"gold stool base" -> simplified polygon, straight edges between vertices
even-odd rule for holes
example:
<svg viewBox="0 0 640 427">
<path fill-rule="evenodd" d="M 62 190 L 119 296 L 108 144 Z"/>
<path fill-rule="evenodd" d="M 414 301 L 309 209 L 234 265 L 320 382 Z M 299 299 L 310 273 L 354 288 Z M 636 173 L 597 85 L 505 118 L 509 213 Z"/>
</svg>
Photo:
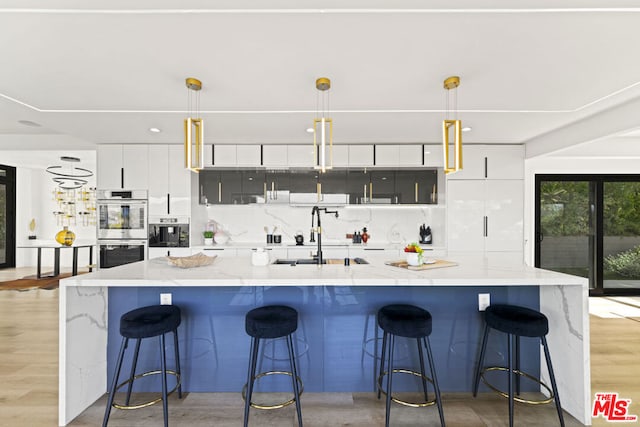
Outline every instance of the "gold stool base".
<svg viewBox="0 0 640 427">
<path fill-rule="evenodd" d="M 432 400 L 423 401 L 419 402 L 413 402 L 405 401 L 395 397 L 392 394 L 391 400 L 397 403 L 405 406 L 417 408 L 422 407 L 433 406 L 436 402 L 435 398 Z M 433 380 L 430 378 L 421 374 L 421 373 L 412 370 L 404 369 L 393 369 L 393 373 L 398 373 L 409 374 L 415 376 L 420 377 L 433 385 Z M 382 388 L 382 383 L 384 376 L 388 375 L 388 371 L 384 371 L 379 375 L 378 380 L 378 388 L 380 392 L 386 396 L 386 391 Z"/>
<path fill-rule="evenodd" d="M 525 399 L 515 396 L 514 397 L 514 401 L 535 405 L 546 404 L 554 401 L 555 396 L 550 388 L 539 379 L 522 371 L 513 369 L 513 373 L 529 379 L 539 384 L 548 391 L 550 397 L 546 399 L 536 400 Z M 482 370 L 480 376 L 483 382 L 491 389 L 495 392 L 506 398 L 510 396 L 506 393 L 493 385 L 485 378 L 484 373 L 490 371 L 504 371 L 508 372 L 508 368 L 504 367 L 487 367 Z"/>
<path fill-rule="evenodd" d="M 118 409 L 127 410 L 132 410 L 147 407 L 162 401 L 162 395 L 158 398 L 153 400 L 138 404 L 134 405 L 128 405 L 120 404 L 114 401 L 111 406 Z M 152 375 L 157 375 L 163 372 L 160 370 L 156 370 L 154 371 L 150 371 L 140 374 L 134 376 L 133 379 L 128 379 L 120 384 L 116 387 L 116 391 L 125 385 L 134 381 L 137 379 Z M 168 396 L 175 392 L 180 385 L 181 381 L 180 374 L 172 370 L 168 370 L 165 372 L 169 375 L 174 375 L 176 378 L 176 384 L 174 388 L 166 394 Z"/>
<path fill-rule="evenodd" d="M 295 395 L 293 398 L 287 401 L 281 403 L 277 403 L 272 405 L 263 405 L 252 402 L 251 401 L 250 406 L 254 408 L 266 410 L 279 409 L 290 405 L 295 402 Z M 275 375 L 284 375 L 293 376 L 292 372 L 284 371 L 268 371 L 259 374 L 254 377 L 254 381 L 266 376 Z M 295 377 L 299 385 L 299 396 L 303 394 L 304 387 L 303 383 L 300 377 Z M 246 383 L 241 392 L 243 401 L 246 401 L 246 393 L 248 385 Z"/>
</svg>

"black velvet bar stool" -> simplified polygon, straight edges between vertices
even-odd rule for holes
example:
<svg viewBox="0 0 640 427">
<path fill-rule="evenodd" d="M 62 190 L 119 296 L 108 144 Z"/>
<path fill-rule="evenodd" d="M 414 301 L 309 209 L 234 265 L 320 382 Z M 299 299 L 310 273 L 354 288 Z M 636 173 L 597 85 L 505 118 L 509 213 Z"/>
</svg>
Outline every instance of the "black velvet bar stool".
<svg viewBox="0 0 640 427">
<path fill-rule="evenodd" d="M 385 426 L 389 427 L 390 415 L 390 405 L 391 401 L 407 406 L 416 407 L 430 406 L 436 404 L 438 409 L 441 425 L 445 427 L 445 423 L 440 392 L 429 339 L 432 331 L 432 316 L 428 311 L 412 305 L 400 304 L 395 304 L 382 307 L 377 314 L 378 325 L 383 331 L 382 353 L 380 363 L 380 369 L 378 379 L 378 399 L 383 392 L 386 396 L 386 409 Z M 425 401 L 416 403 L 404 401 L 392 396 L 392 379 L 394 373 L 401 373 L 413 375 L 421 378 L 422 382 Z M 393 365 L 395 340 L 396 336 L 416 339 L 420 362 L 420 373 L 407 369 L 396 369 Z M 432 378 L 427 377 L 425 373 L 424 360 L 422 345 L 426 348 Z M 432 400 L 428 399 L 427 383 L 432 383 L 436 397 Z M 383 390 L 382 384 L 384 376 L 387 376 L 387 384 L 386 391 Z M 387 371 L 384 370 L 385 364 L 385 353 L 389 354 L 386 359 Z"/>
<path fill-rule="evenodd" d="M 120 319 L 120 333 L 123 338 L 110 390 L 102 426 L 107 426 L 112 406 L 118 409 L 138 409 L 163 401 L 164 426 L 168 427 L 168 396 L 177 389 L 179 398 L 182 396 L 177 328 L 181 322 L 181 312 L 178 306 L 171 305 L 155 305 L 135 309 L 122 315 Z M 135 373 L 142 338 L 159 337 L 161 361 L 161 369 L 140 374 Z M 162 393 L 161 397 L 144 403 L 130 405 L 131 392 L 134 381 L 143 377 L 161 374 Z M 130 339 L 137 339 L 130 374 L 127 380 L 118 385 L 119 378 L 124 356 Z M 173 331 L 176 366 L 175 371 L 167 370 L 165 346 L 165 334 Z M 125 385 L 128 385 L 126 397 L 124 404 L 114 402 L 115 392 Z M 176 386 L 168 393 L 167 388 L 167 374 L 175 375 L 176 379 Z"/>
<path fill-rule="evenodd" d="M 292 334 L 297 330 L 298 322 L 298 314 L 296 310 L 290 307 L 281 305 L 271 305 L 257 308 L 248 312 L 245 319 L 245 325 L 246 333 L 252 337 L 247 382 L 244 387 L 242 394 L 245 401 L 244 426 L 248 427 L 249 413 L 251 407 L 259 409 L 277 409 L 295 403 L 296 407 L 299 427 L 303 426 L 300 402 L 300 396 L 303 391 L 303 385 L 298 375 L 293 347 Z M 289 375 L 292 379 L 294 397 L 288 401 L 272 405 L 261 405 L 251 402 L 255 380 L 273 374 Z M 291 372 L 275 371 L 262 372 L 256 375 L 256 371 L 259 348 L 261 339 L 273 339 L 286 337 Z"/>
<path fill-rule="evenodd" d="M 485 309 L 485 330 L 478 364 L 476 369 L 473 392 L 474 398 L 477 394 L 480 379 L 494 391 L 509 399 L 509 425 L 513 427 L 514 407 L 514 401 L 532 404 L 544 404 L 555 400 L 555 403 L 561 426 L 565 425 L 550 355 L 546 337 L 549 330 L 548 319 L 544 314 L 532 309 L 513 305 L 493 304 Z M 548 368 L 552 389 L 538 379 L 520 370 L 520 337 L 530 337 L 539 338 L 543 346 L 546 362 Z M 489 331 L 491 328 L 507 334 L 507 367 L 483 367 Z M 529 400 L 514 396 L 514 379 L 515 383 L 516 395 L 520 395 L 520 377 L 525 377 L 538 383 L 549 392 L 550 397 L 540 400 Z M 488 382 L 483 374 L 488 371 L 508 371 L 508 392 L 506 393 Z M 512 352 L 515 338 L 515 351 Z"/>
</svg>

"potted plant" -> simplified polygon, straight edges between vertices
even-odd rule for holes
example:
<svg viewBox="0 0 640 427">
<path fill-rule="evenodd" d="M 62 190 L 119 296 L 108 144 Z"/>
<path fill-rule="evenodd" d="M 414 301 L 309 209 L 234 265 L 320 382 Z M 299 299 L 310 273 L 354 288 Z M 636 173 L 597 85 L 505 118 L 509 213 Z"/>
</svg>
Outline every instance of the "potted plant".
<svg viewBox="0 0 640 427">
<path fill-rule="evenodd" d="M 208 230 L 203 232 L 205 246 L 209 246 L 213 245 L 213 241 L 214 233 L 213 231 Z"/>
</svg>

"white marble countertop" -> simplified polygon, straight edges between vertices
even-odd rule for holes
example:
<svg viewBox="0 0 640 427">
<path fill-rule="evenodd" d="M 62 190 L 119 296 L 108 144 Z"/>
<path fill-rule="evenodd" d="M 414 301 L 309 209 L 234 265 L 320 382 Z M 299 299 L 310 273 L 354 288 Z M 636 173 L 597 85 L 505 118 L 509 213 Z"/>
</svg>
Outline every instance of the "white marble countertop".
<svg viewBox="0 0 640 427">
<path fill-rule="evenodd" d="M 168 264 L 165 258 L 158 258 L 68 278 L 61 281 L 62 286 L 249 286 L 311 286 L 334 285 L 377 286 L 401 285 L 406 286 L 462 286 L 567 285 L 588 286 L 587 279 L 530 267 L 523 264 L 490 263 L 481 257 L 463 257 L 447 260 L 457 262 L 457 266 L 419 271 L 412 271 L 402 268 L 385 265 L 385 261 L 397 260 L 381 256 L 366 257 L 370 264 L 332 265 L 281 265 L 251 266 L 250 257 L 218 257 L 212 265 L 187 269 L 179 268 Z"/>
</svg>

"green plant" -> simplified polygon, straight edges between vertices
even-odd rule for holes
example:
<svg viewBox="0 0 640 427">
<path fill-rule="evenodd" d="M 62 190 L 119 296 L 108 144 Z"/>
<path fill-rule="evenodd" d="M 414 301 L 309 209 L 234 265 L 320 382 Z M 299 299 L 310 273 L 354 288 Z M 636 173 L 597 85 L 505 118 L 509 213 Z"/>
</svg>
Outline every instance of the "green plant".
<svg viewBox="0 0 640 427">
<path fill-rule="evenodd" d="M 214 232 L 212 231 L 205 231 L 203 232 L 204 238 L 213 238 L 214 236 Z"/>
<path fill-rule="evenodd" d="M 640 246 L 637 246 L 629 250 L 614 255 L 610 255 L 604 258 L 605 269 L 612 271 L 624 277 L 633 278 L 640 278 Z"/>
</svg>

